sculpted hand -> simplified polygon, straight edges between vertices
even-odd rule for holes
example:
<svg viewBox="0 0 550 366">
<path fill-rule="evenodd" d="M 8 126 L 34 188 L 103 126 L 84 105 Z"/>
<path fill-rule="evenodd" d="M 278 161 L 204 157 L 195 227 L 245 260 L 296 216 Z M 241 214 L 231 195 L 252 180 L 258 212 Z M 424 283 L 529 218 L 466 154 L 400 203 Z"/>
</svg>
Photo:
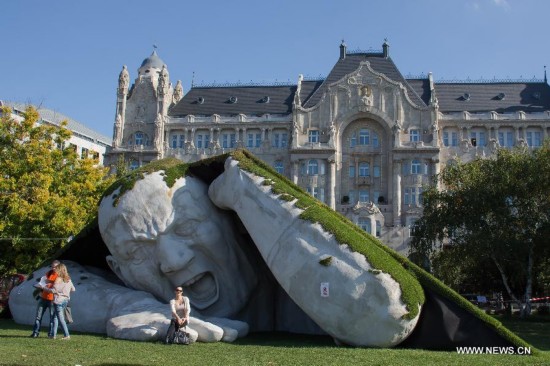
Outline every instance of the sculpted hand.
<svg viewBox="0 0 550 366">
<path fill-rule="evenodd" d="M 107 321 L 107 335 L 114 338 L 131 340 L 150 341 L 163 339 L 167 332 L 171 317 L 169 306 L 158 301 L 148 293 L 131 290 L 125 293 L 115 302 L 128 304 L 124 306 L 113 306 L 113 316 Z M 248 325 L 243 322 L 220 318 L 211 318 L 201 319 L 191 316 L 186 328 L 192 342 L 215 342 L 220 341 L 231 342 L 240 337 L 245 336 L 248 332 Z M 186 320 L 181 318 L 182 323 Z"/>
</svg>

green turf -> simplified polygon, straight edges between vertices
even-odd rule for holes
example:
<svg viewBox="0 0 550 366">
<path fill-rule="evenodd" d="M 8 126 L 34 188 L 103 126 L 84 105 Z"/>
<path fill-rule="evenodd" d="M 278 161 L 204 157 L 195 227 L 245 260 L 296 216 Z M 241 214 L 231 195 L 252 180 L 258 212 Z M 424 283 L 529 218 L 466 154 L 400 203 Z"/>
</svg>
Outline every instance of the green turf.
<svg viewBox="0 0 550 366">
<path fill-rule="evenodd" d="M 47 339 L 44 335 L 36 339 L 28 338 L 32 326 L 15 324 L 12 320 L 0 319 L 0 365 L 38 365 L 42 366 L 79 365 L 85 366 L 100 365 L 252 365 L 398 365 L 550 365 L 550 336 L 547 330 L 531 341 L 544 350 L 533 356 L 501 355 L 460 355 L 455 352 L 441 352 L 399 349 L 373 349 L 336 347 L 328 337 L 291 335 L 278 333 L 253 334 L 234 343 L 198 343 L 188 346 L 171 345 L 167 346 L 160 343 L 137 342 L 112 339 L 101 335 L 72 333 L 69 341 Z M 521 323 L 520 335 L 528 339 L 533 332 L 538 332 L 542 325 L 536 322 Z"/>
</svg>

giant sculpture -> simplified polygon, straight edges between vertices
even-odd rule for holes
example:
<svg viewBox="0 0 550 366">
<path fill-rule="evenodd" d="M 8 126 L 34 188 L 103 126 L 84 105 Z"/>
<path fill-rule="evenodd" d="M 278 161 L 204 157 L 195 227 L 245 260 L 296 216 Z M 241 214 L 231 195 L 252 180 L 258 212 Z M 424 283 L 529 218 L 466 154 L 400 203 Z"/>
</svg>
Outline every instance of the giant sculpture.
<svg viewBox="0 0 550 366">
<path fill-rule="evenodd" d="M 251 331 L 284 330 L 302 333 L 329 334 L 339 343 L 360 346 L 389 347 L 400 345 L 439 349 L 456 345 L 506 345 L 521 342 L 508 333 L 504 338 L 495 331 L 495 326 L 484 322 L 475 311 L 449 300 L 435 287 L 420 283 L 426 274 L 284 179 L 245 152 L 239 152 L 189 166 L 173 162 L 161 162 L 147 172 L 136 172 L 106 194 L 99 206 L 98 227 L 109 253 L 105 260 L 112 272 L 68 261 L 78 290 L 72 298 L 75 320 L 72 329 L 104 333 L 117 338 L 140 340 L 159 340 L 168 328 L 170 312 L 167 305 L 176 286 L 182 286 L 192 305 L 189 329 L 193 341 L 233 341 Z M 31 280 L 14 289 L 10 297 L 10 306 L 16 322 L 32 324 L 34 309 L 31 285 L 42 275 L 39 269 Z"/>
</svg>

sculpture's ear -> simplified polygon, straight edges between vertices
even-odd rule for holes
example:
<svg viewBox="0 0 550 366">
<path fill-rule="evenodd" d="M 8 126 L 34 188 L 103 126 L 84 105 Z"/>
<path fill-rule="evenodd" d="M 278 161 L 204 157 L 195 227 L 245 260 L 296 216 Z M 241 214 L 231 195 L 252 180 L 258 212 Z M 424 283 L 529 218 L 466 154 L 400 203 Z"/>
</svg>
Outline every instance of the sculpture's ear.
<svg viewBox="0 0 550 366">
<path fill-rule="evenodd" d="M 125 282 L 125 280 L 122 273 L 120 269 L 120 267 L 117 261 L 113 256 L 110 255 L 106 257 L 106 259 L 107 263 L 110 268 L 115 274 L 116 276 L 124 282 Z"/>
</svg>

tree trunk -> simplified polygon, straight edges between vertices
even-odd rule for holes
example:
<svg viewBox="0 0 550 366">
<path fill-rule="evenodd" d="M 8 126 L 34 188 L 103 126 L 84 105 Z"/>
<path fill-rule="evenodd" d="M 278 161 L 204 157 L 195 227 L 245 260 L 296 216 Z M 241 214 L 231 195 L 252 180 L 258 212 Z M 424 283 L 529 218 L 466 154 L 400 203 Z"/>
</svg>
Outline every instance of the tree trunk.
<svg viewBox="0 0 550 366">
<path fill-rule="evenodd" d="M 524 296 L 525 302 L 521 309 L 521 317 L 524 318 L 531 314 L 531 302 L 530 300 L 532 296 L 532 271 L 533 267 L 534 255 L 534 251 L 532 242 L 530 240 L 528 255 L 527 275 L 526 282 L 526 287 Z"/>
<path fill-rule="evenodd" d="M 502 280 L 508 294 L 511 298 L 518 306 L 519 308 L 523 310 L 522 302 L 521 302 L 513 292 L 508 283 L 508 278 L 502 267 L 494 255 L 490 255 L 493 261 L 497 267 L 501 276 Z"/>
</svg>

